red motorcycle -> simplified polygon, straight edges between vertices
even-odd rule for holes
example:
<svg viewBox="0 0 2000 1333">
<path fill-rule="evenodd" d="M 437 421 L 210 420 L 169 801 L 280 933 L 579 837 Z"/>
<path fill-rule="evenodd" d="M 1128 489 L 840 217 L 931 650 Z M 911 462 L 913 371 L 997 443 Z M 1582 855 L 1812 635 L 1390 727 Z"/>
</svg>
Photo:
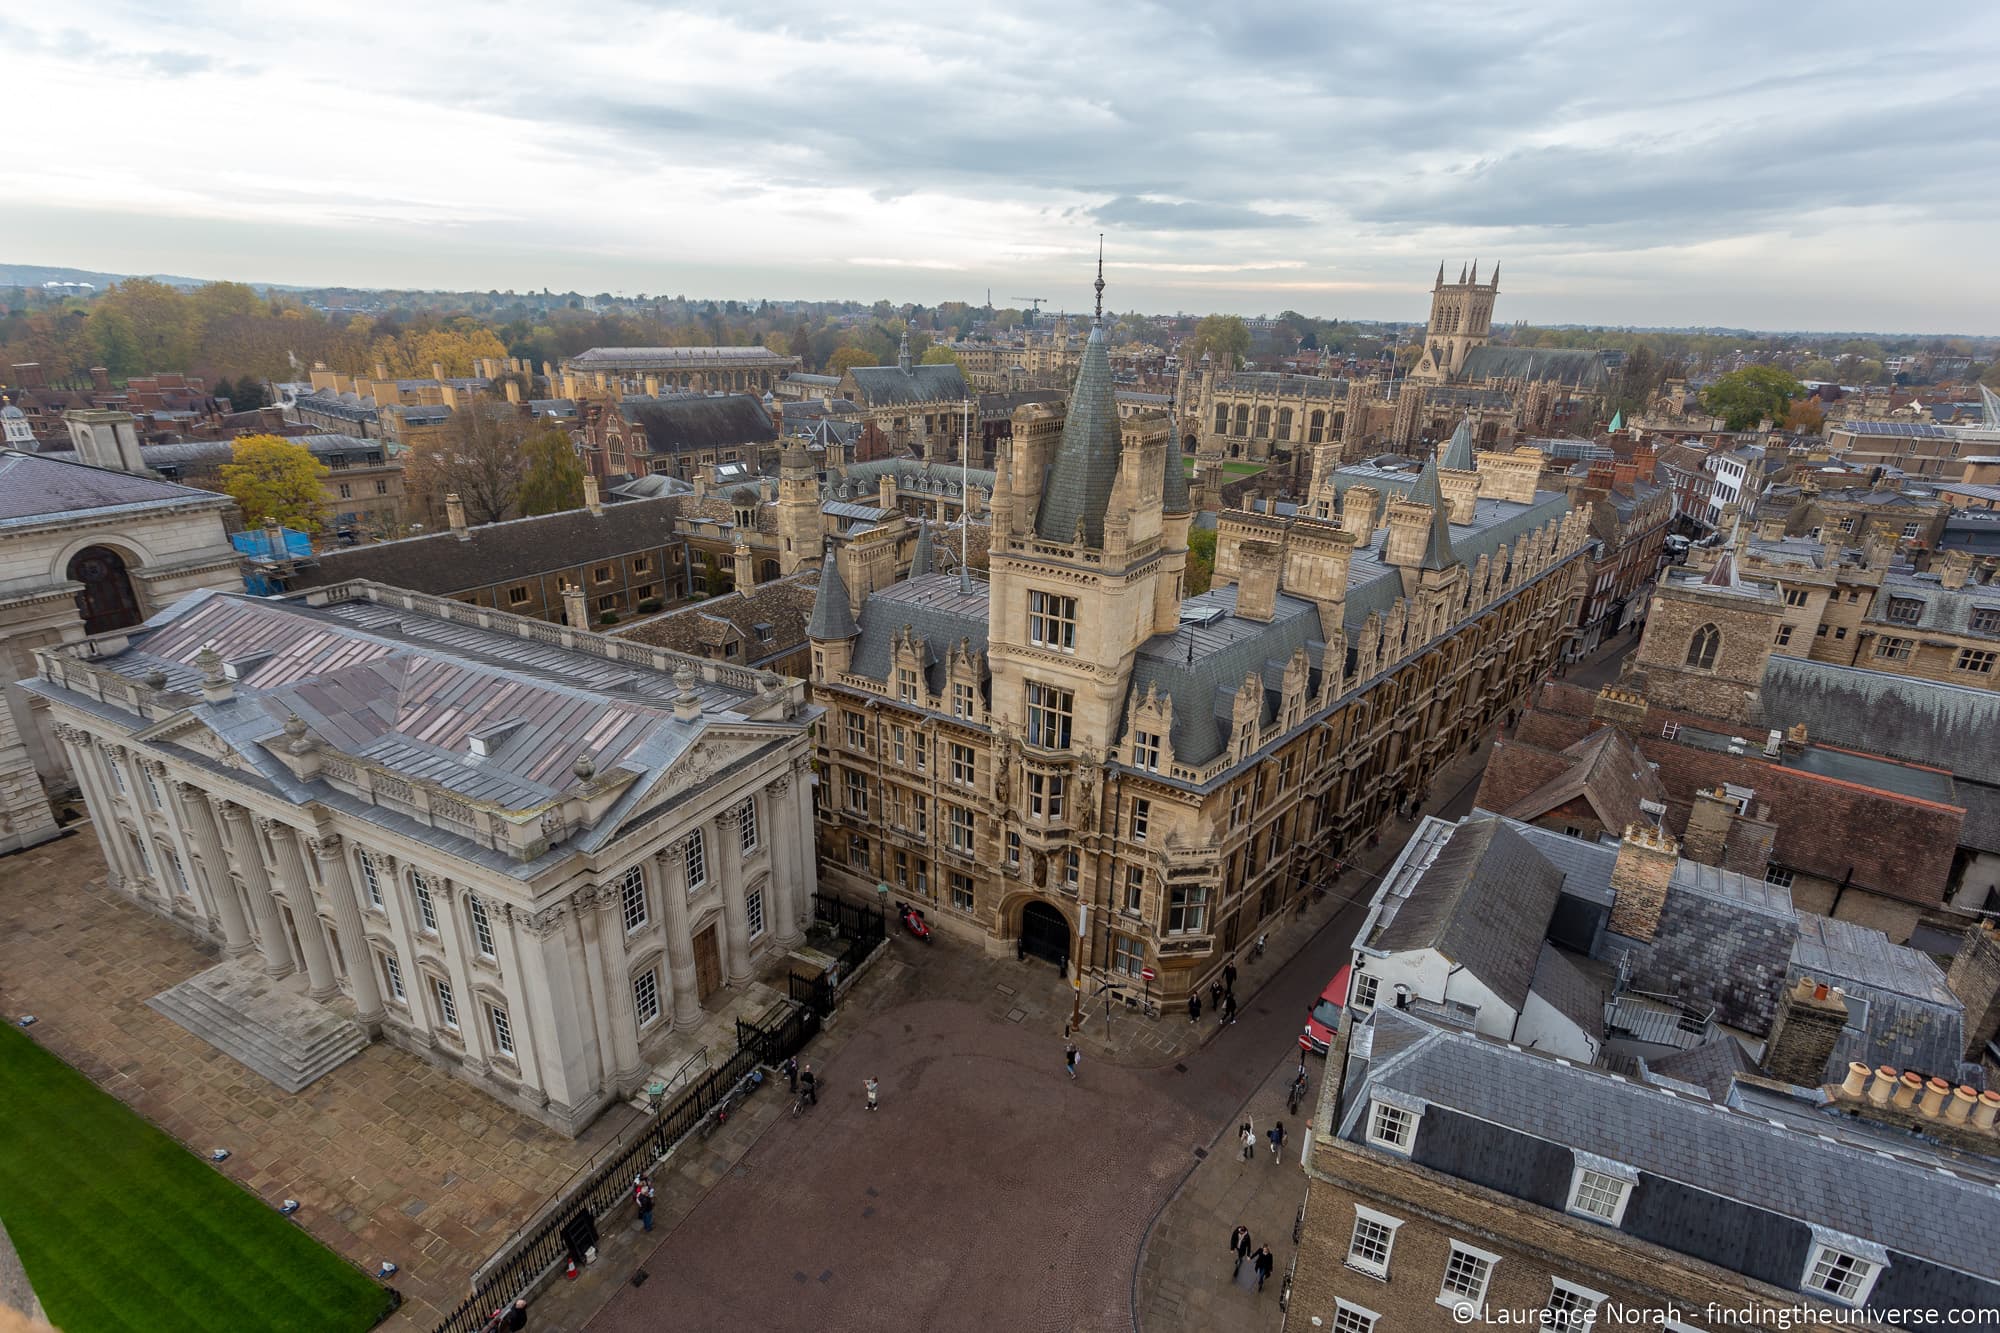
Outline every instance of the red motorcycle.
<svg viewBox="0 0 2000 1333">
<path fill-rule="evenodd" d="M 899 902 L 897 906 L 901 923 L 910 934 L 927 943 L 932 941 L 932 929 L 927 922 L 922 911 L 910 904 Z"/>
</svg>

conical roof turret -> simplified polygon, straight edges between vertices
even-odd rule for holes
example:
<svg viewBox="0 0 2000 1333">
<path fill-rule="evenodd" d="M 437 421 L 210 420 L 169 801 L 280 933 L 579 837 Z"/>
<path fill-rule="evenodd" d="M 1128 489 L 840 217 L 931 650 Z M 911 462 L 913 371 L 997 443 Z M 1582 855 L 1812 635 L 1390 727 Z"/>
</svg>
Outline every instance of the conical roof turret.
<svg viewBox="0 0 2000 1333">
<path fill-rule="evenodd" d="M 849 595 L 834 551 L 829 544 L 822 562 L 819 582 L 812 612 L 807 627 L 808 638 L 815 640 L 841 640 L 854 638 L 860 632 L 850 608 Z"/>
<path fill-rule="evenodd" d="M 929 523 L 920 523 L 918 537 L 909 572 L 909 577 L 913 578 L 934 573 L 934 554 Z"/>
</svg>

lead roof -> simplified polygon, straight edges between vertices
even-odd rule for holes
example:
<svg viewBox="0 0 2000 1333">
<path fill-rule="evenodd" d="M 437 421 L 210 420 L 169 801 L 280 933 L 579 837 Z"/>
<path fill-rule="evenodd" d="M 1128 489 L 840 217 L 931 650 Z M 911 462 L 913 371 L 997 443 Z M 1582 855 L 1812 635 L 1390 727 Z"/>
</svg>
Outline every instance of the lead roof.
<svg viewBox="0 0 2000 1333">
<path fill-rule="evenodd" d="M 1044 541 L 1072 543 L 1081 529 L 1084 541 L 1091 547 L 1102 547 L 1105 516 L 1119 463 L 1120 429 L 1103 326 L 1095 324 L 1085 345 L 1054 460 L 1045 483 L 1035 529 Z"/>
</svg>

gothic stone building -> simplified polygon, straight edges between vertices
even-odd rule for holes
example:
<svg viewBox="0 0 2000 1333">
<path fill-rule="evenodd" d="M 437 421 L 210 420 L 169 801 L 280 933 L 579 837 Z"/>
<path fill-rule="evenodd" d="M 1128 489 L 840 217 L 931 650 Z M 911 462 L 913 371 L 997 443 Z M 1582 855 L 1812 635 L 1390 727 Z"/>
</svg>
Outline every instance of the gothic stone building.
<svg viewBox="0 0 2000 1333">
<path fill-rule="evenodd" d="M 1500 456 L 1441 491 L 1436 464 L 1382 512 L 1359 494 L 1341 520 L 1227 514 L 1221 527 L 1215 588 L 1190 599 L 1183 583 L 1192 515 L 1178 438 L 1163 413 L 1118 417 L 1102 327 L 1090 334 L 1070 403 L 1021 407 L 995 470 L 988 582 L 937 572 L 852 592 L 845 559 L 825 569 L 811 625 L 814 699 L 826 710 L 818 731 L 822 874 L 847 892 L 873 894 L 879 884 L 933 907 L 938 925 L 1001 952 L 1020 949 L 1075 962 L 1079 976 L 1139 987 L 1146 968 L 1168 1001 L 1199 985 L 1399 802 L 1405 802 L 1556 659 L 1585 531 L 1561 497 L 1533 491 L 1534 469 Z"/>
<path fill-rule="evenodd" d="M 647 1056 L 669 1029 L 693 1025 L 712 992 L 748 981 L 763 956 L 799 938 L 815 883 L 806 772 L 809 713 L 801 683 L 371 583 L 346 583 L 274 600 L 202 591 L 138 626 L 42 650 L 28 690 L 47 707 L 81 783 L 115 891 L 221 947 L 225 961 L 157 998 L 155 1007 L 293 1091 L 378 1036 L 439 1065 L 521 1111 L 572 1135 L 651 1076 Z"/>
</svg>

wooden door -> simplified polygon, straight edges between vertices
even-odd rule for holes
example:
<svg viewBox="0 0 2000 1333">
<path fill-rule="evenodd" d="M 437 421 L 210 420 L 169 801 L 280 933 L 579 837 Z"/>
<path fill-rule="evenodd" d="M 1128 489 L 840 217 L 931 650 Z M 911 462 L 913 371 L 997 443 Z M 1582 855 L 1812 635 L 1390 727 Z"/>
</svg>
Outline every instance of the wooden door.
<svg viewBox="0 0 2000 1333">
<path fill-rule="evenodd" d="M 693 947 L 697 978 L 698 998 L 703 1002 L 722 985 L 722 972 L 716 926 L 711 925 L 694 938 Z"/>
</svg>

